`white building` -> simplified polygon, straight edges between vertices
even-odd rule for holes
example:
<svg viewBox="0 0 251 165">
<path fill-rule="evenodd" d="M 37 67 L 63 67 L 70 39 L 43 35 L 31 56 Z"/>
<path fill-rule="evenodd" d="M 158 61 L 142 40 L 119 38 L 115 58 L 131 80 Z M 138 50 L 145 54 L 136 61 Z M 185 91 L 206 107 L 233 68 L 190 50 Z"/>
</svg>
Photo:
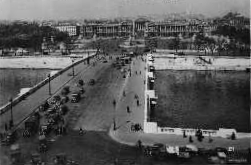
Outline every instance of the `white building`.
<svg viewBox="0 0 251 165">
<path fill-rule="evenodd" d="M 79 35 L 79 30 L 80 30 L 79 26 L 75 25 L 59 25 L 55 26 L 55 28 L 62 32 L 67 32 L 69 36 L 74 36 Z"/>
</svg>

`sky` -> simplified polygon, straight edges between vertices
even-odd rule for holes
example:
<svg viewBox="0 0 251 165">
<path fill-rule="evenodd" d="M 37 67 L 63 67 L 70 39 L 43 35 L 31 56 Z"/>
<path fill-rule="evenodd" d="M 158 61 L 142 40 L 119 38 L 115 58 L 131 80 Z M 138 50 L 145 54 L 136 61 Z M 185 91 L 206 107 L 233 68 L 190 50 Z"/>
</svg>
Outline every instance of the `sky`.
<svg viewBox="0 0 251 165">
<path fill-rule="evenodd" d="M 55 19 L 53 20 L 62 19 L 81 19 L 106 18 L 127 17 L 131 17 L 149 15 L 159 15 L 171 13 L 179 13 L 184 12 L 196 14 L 202 14 L 208 17 L 222 16 L 224 14 L 230 11 L 234 12 L 238 12 L 245 16 L 250 17 L 250 0 L 0 0 L 0 19 L 5 20 L 38 20 Z"/>
</svg>

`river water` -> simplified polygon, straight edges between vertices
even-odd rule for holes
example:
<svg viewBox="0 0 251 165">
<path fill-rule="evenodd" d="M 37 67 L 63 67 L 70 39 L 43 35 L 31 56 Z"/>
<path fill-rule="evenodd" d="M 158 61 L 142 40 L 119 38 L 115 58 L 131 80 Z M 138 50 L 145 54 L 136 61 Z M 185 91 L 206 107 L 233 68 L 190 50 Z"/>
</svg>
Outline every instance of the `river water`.
<svg viewBox="0 0 251 165">
<path fill-rule="evenodd" d="M 41 81 L 46 78 L 47 74 L 51 72 L 50 71 L 49 69 L 38 69 L 34 70 L 30 69 L 0 69 L 0 107 L 8 102 L 9 98 L 15 98 L 19 93 L 22 88 L 30 88 L 35 85 Z"/>
<path fill-rule="evenodd" d="M 250 73 L 233 71 L 226 72 L 218 71 L 185 71 L 165 70 L 165 71 L 156 71 L 156 81 L 155 88 L 158 96 L 157 105 L 154 115 L 151 117 L 153 121 L 157 121 L 160 126 L 174 127 L 191 128 L 218 129 L 219 128 L 234 128 L 241 132 L 250 132 Z"/>
</svg>

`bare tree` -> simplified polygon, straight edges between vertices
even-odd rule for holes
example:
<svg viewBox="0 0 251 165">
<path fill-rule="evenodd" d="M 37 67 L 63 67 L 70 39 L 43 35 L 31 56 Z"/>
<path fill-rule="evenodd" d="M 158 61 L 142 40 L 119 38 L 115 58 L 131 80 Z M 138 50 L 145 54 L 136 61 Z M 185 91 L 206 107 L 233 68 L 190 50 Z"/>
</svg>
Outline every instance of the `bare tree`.
<svg viewBox="0 0 251 165">
<path fill-rule="evenodd" d="M 212 38 L 207 37 L 206 39 L 206 43 L 207 47 L 211 52 L 211 55 L 213 55 L 213 53 L 216 48 L 216 41 Z"/>
</svg>

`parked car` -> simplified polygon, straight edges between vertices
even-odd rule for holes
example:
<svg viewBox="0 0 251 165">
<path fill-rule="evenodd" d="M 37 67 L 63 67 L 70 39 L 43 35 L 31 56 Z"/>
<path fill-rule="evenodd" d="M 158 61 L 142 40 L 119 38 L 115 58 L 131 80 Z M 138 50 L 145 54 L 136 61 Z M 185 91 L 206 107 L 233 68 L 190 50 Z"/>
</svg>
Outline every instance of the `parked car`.
<svg viewBox="0 0 251 165">
<path fill-rule="evenodd" d="M 78 93 L 73 93 L 72 96 L 71 101 L 72 103 L 76 103 L 80 101 L 81 97 L 80 93 L 76 92 Z"/>
<path fill-rule="evenodd" d="M 95 84 L 95 80 L 93 79 L 89 79 L 91 80 L 87 83 L 90 85 L 94 85 Z"/>
</svg>

